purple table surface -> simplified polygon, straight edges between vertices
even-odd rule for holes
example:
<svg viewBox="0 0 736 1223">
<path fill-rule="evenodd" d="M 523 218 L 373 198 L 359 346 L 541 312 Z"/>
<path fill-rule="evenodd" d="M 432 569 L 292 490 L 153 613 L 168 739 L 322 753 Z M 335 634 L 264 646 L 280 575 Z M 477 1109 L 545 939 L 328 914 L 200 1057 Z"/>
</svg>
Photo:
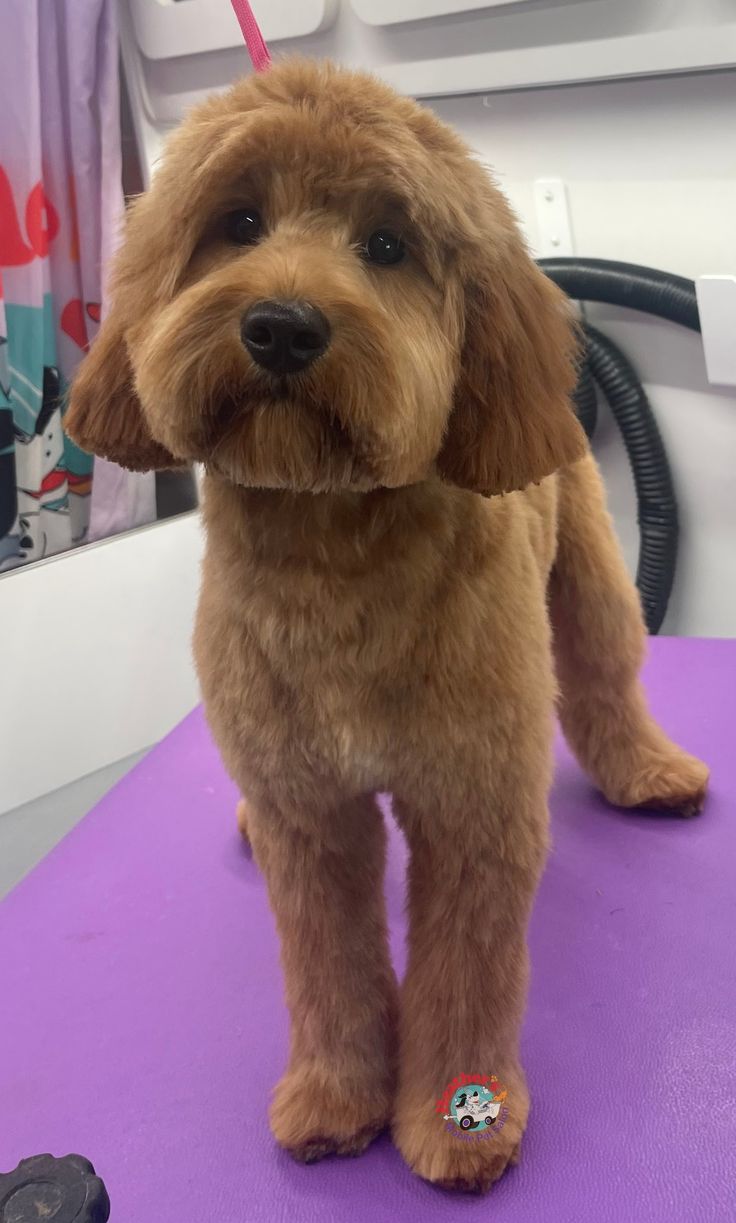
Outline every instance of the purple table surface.
<svg viewBox="0 0 736 1223">
<path fill-rule="evenodd" d="M 734 885 L 736 838 L 736 641 L 654 640 L 646 680 L 653 707 L 670 733 L 712 764 L 712 790 L 704 815 L 692 821 L 611 809 L 597 796 L 562 745 L 552 804 L 554 843 L 531 927 L 533 974 L 523 1045 L 534 1104 L 521 1161 L 485 1198 L 452 1197 L 417 1180 L 384 1136 L 361 1158 L 301 1167 L 276 1148 L 267 1126 L 268 1095 L 284 1064 L 288 1036 L 276 939 L 262 878 L 235 834 L 234 791 L 197 710 L 139 764 L 0 906 L 0 1171 L 33 1153 L 79 1151 L 92 1160 L 111 1192 L 112 1218 L 123 1223 L 225 1223 L 294 1220 L 498 1219 L 508 1223 L 630 1223 L 736 1219 L 736 889 Z M 399 969 L 403 962 L 403 846 L 394 829 L 386 885 L 394 952 Z"/>
</svg>

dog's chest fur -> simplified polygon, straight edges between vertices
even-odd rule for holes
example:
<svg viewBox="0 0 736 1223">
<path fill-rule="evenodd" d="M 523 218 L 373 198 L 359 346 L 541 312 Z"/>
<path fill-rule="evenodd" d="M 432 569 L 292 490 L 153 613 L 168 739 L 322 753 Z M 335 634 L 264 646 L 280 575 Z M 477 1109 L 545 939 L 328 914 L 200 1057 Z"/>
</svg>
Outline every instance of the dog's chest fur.
<svg viewBox="0 0 736 1223">
<path fill-rule="evenodd" d="M 536 637 L 546 647 L 543 580 L 551 559 L 554 532 L 553 493 L 507 497 L 496 506 L 438 483 L 341 499 L 238 489 L 209 480 L 205 505 L 208 545 L 195 641 L 195 654 L 208 713 L 227 763 L 237 760 L 253 778 L 308 765 L 318 774 L 337 777 L 359 790 L 389 787 L 408 752 L 420 760 L 424 742 L 455 741 L 467 719 L 486 720 L 528 663 L 512 664 L 520 616 L 538 621 Z"/>
</svg>

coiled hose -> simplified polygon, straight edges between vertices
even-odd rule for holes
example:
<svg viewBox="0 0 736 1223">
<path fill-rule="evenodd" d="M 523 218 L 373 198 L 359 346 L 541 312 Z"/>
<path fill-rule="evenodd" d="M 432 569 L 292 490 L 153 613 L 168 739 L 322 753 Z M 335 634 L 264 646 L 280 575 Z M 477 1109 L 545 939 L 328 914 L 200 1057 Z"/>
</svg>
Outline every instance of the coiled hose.
<svg viewBox="0 0 736 1223">
<path fill-rule="evenodd" d="M 575 395 L 576 411 L 589 438 L 593 436 L 597 419 L 596 386 L 604 393 L 620 431 L 631 466 L 636 491 L 640 546 L 636 580 L 648 632 L 656 635 L 664 619 L 675 576 L 678 544 L 678 506 L 667 454 L 649 401 L 632 365 L 613 342 L 596 329 L 584 323 L 585 348 Z M 597 259 L 554 258 L 539 260 L 540 266 L 572 299 L 625 306 L 701 331 L 694 281 L 642 266 Z"/>
<path fill-rule="evenodd" d="M 592 440 L 597 424 L 597 394 L 595 382 L 591 370 L 589 355 L 586 348 L 585 355 L 580 368 L 577 385 L 573 397 L 577 416 L 589 440 Z"/>
<path fill-rule="evenodd" d="M 700 323 L 694 281 L 649 267 L 601 259 L 550 258 L 540 260 L 539 264 L 550 278 L 575 299 L 616 305 L 638 310 L 677 323 L 700 333 Z"/>
</svg>

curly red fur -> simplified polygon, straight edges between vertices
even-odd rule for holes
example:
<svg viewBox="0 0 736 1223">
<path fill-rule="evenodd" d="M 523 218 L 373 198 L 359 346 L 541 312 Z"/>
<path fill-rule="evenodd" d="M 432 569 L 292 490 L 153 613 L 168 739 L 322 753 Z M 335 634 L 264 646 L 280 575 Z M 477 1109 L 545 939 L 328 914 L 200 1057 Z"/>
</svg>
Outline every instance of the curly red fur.
<svg viewBox="0 0 736 1223">
<path fill-rule="evenodd" d="M 266 878 L 280 934 L 292 1028 L 289 1066 L 275 1093 L 270 1120 L 277 1140 L 301 1159 L 360 1151 L 386 1123 L 409 1165 L 430 1181 L 458 1188 L 485 1189 L 518 1154 L 529 1105 L 518 1045 L 527 981 L 526 924 L 546 852 L 556 658 L 564 728 L 580 759 L 611 801 L 698 810 L 708 770 L 669 741 L 649 715 L 637 676 L 645 643 L 640 609 L 606 513 L 600 480 L 570 406 L 577 342 L 568 304 L 531 261 L 506 201 L 457 136 L 427 111 L 365 75 L 288 60 L 198 107 L 172 138 L 150 192 L 134 203 L 114 273 L 110 315 L 75 381 L 65 425 L 81 446 L 135 468 L 203 462 L 207 545 L 194 651 L 209 719 L 228 768 L 246 797 L 238 816 Z M 254 301 L 304 298 L 330 320 L 331 346 L 305 372 L 278 381 L 255 365 L 240 339 L 241 318 Z M 410 846 L 408 970 L 399 994 L 389 958 L 382 893 L 385 829 L 372 795 L 389 789 Z M 476 1068 L 496 1075 L 507 1091 L 505 1125 L 488 1143 L 460 1143 L 448 1134 L 434 1107 L 448 1082 Z M 396 267 L 370 267 L 361 251 L 370 232 L 383 225 L 402 235 L 408 254 Z M 233 247 L 222 222 L 230 208 L 258 206 L 266 231 L 255 246 Z M 494 1011 L 467 981 L 493 981 Z"/>
</svg>

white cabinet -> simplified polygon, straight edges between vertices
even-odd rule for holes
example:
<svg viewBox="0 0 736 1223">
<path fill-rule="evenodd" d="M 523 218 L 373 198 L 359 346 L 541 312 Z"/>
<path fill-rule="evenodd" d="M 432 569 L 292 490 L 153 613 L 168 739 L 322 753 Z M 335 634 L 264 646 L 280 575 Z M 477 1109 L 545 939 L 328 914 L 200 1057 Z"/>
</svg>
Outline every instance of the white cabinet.
<svg viewBox="0 0 736 1223">
<path fill-rule="evenodd" d="M 200 700 L 190 648 L 203 542 L 198 513 L 190 513 L 136 530 L 0 575 L 0 638 L 6 644 L 0 698 L 0 814 L 152 745 L 171 729 Z"/>
<path fill-rule="evenodd" d="M 728 0 L 504 0 L 299 0 L 254 0 L 253 6 L 265 39 L 275 54 L 293 53 L 332 58 L 344 64 L 377 72 L 403 93 L 421 97 L 434 97 L 728 68 L 736 65 L 736 4 Z M 250 70 L 250 62 L 229 0 L 120 0 L 122 25 L 127 38 L 126 71 L 134 78 L 131 91 L 154 126 L 175 124 L 191 104 Z"/>
<path fill-rule="evenodd" d="M 229 0 L 128 0 L 136 39 L 141 51 L 147 58 L 155 60 L 199 54 L 242 46 L 242 37 L 238 23 Z M 325 28 L 334 19 L 338 0 L 259 0 L 252 7 L 267 42 L 304 37 Z"/>
</svg>

